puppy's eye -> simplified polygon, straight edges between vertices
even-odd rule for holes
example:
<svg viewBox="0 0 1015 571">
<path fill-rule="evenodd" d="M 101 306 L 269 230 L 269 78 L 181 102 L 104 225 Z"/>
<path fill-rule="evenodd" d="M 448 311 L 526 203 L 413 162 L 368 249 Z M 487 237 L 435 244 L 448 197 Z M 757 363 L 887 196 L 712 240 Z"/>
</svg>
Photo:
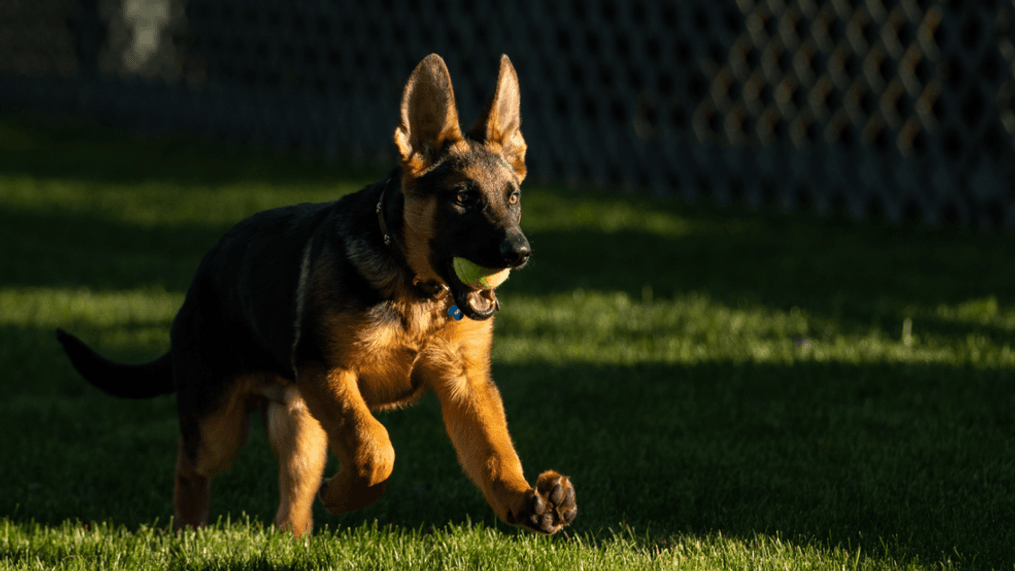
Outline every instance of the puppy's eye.
<svg viewBox="0 0 1015 571">
<path fill-rule="evenodd" d="M 459 190 L 455 196 L 455 200 L 458 204 L 463 205 L 467 204 L 469 201 L 469 194 L 463 190 Z"/>
<path fill-rule="evenodd" d="M 518 193 L 514 193 L 509 196 L 508 201 L 510 205 L 514 205 L 517 204 L 520 198 L 520 194 Z"/>
</svg>

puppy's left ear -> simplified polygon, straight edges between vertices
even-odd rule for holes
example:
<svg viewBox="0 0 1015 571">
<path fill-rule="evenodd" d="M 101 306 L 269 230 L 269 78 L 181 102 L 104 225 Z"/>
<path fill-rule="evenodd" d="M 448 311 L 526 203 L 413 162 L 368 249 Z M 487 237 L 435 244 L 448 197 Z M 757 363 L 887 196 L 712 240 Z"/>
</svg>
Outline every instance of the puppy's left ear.
<svg viewBox="0 0 1015 571">
<path fill-rule="evenodd" d="M 497 83 L 495 92 L 488 105 L 468 134 L 470 138 L 483 143 L 497 151 L 511 165 L 521 180 L 526 176 L 525 155 L 527 147 L 520 130 L 520 94 L 518 78 L 515 70 L 507 55 L 502 55 Z"/>
</svg>

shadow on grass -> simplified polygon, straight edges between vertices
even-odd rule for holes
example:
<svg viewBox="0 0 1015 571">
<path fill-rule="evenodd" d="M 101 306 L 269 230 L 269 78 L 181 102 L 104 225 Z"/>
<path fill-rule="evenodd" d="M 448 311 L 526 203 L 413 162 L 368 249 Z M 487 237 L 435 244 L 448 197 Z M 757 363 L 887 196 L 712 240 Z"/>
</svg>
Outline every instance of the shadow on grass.
<svg viewBox="0 0 1015 571">
<path fill-rule="evenodd" d="M 0 212 L 0 239 L 5 245 L 4 268 L 0 272 L 0 286 L 90 288 L 96 290 L 108 290 L 141 287 L 161 287 L 167 290 L 186 291 L 201 258 L 221 236 L 223 230 L 185 224 L 174 228 L 142 228 L 93 215 L 68 211 L 50 214 Z"/>
<path fill-rule="evenodd" d="M 1015 429 L 1015 390 L 1004 381 L 1011 373 L 947 367 L 802 363 L 792 367 L 715 362 L 692 367 L 647 365 L 633 367 L 543 366 L 499 366 L 494 373 L 505 399 L 514 438 L 530 478 L 545 468 L 555 468 L 574 477 L 581 508 L 576 531 L 604 529 L 621 521 L 653 535 L 671 532 L 715 532 L 749 539 L 753 533 L 772 533 L 862 547 L 866 554 L 882 552 L 882 545 L 895 542 L 924 561 L 943 561 L 954 554 L 977 555 L 977 565 L 1000 567 L 1014 556 L 1015 528 L 1006 518 L 1015 506 L 1015 482 L 1008 442 Z M 393 419 L 403 438 L 423 421 Z M 411 450 L 433 450 L 422 440 Z"/>
</svg>

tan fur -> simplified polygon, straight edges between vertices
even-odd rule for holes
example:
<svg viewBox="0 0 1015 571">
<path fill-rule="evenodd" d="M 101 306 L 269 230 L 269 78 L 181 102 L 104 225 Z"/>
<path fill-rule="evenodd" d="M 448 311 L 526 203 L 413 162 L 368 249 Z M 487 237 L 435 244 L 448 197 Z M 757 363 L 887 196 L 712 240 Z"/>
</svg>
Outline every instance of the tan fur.
<svg viewBox="0 0 1015 571">
<path fill-rule="evenodd" d="M 181 436 L 178 449 L 174 489 L 174 519 L 177 528 L 186 525 L 196 527 L 204 524 L 207 520 L 211 477 L 225 470 L 234 462 L 246 440 L 249 430 L 249 417 L 253 404 L 250 399 L 252 386 L 260 383 L 252 378 L 240 378 L 233 383 L 229 392 L 223 396 L 214 411 L 202 419 L 199 425 L 200 444 L 195 458 L 191 459 L 185 454 L 183 440 Z"/>
<path fill-rule="evenodd" d="M 200 527 L 205 525 L 208 518 L 210 502 L 211 478 L 197 472 L 192 461 L 186 456 L 183 436 L 178 439 L 177 461 L 175 466 L 173 499 L 174 509 L 174 529 L 179 529 L 186 526 L 193 527 Z"/>
<path fill-rule="evenodd" d="M 308 533 L 312 528 L 312 505 L 317 493 L 327 460 L 328 438 L 320 424 L 310 413 L 298 391 L 292 386 L 286 388 L 282 403 L 272 402 L 268 404 L 266 420 L 270 441 L 280 465 L 279 479 L 280 503 L 274 522 L 277 528 L 290 531 L 298 536 Z"/>
<path fill-rule="evenodd" d="M 506 416 L 499 393 L 490 376 L 489 352 L 492 344 L 492 322 L 463 321 L 449 322 L 426 351 L 417 371 L 418 375 L 439 398 L 446 427 L 466 474 L 480 488 L 498 516 L 510 522 L 510 514 L 522 509 L 529 486 L 525 481 L 520 460 L 514 449 L 507 428 Z"/>
<path fill-rule="evenodd" d="M 413 193 L 407 193 L 405 199 L 404 231 L 402 244 L 405 244 L 405 256 L 410 267 L 423 281 L 440 280 L 431 265 L 429 257 L 429 245 L 433 230 L 432 225 L 435 208 L 435 200 L 433 196 L 420 196 Z"/>
<path fill-rule="evenodd" d="M 298 380 L 302 394 L 310 411 L 319 419 L 328 436 L 330 446 L 342 465 L 339 473 L 321 487 L 320 496 L 327 509 L 335 514 L 360 509 L 369 505 L 383 493 L 385 484 L 393 469 L 395 454 L 386 430 L 372 415 L 359 390 L 357 375 L 353 371 L 341 369 L 330 370 L 307 368 Z"/>
</svg>

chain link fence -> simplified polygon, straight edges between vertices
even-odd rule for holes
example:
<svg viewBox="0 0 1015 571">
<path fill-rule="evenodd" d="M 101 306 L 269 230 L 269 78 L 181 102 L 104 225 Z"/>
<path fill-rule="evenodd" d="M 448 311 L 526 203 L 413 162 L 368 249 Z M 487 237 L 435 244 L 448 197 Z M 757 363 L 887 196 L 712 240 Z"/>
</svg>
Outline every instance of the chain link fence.
<svg viewBox="0 0 1015 571">
<path fill-rule="evenodd" d="M 535 179 L 650 191 L 692 199 L 709 196 L 722 203 L 845 212 L 854 217 L 965 223 L 986 229 L 1015 229 L 1015 111 L 1015 0 L 973 2 L 802 0 L 592 0 L 499 2 L 379 0 L 364 2 L 315 0 L 4 0 L 0 5 L 0 106 L 88 116 L 106 124 L 144 132 L 187 132 L 356 159 L 391 161 L 400 92 L 412 68 L 429 52 L 441 53 L 450 68 L 463 123 L 474 119 L 493 89 L 499 54 L 508 53 L 519 74 L 530 171 Z"/>
</svg>

